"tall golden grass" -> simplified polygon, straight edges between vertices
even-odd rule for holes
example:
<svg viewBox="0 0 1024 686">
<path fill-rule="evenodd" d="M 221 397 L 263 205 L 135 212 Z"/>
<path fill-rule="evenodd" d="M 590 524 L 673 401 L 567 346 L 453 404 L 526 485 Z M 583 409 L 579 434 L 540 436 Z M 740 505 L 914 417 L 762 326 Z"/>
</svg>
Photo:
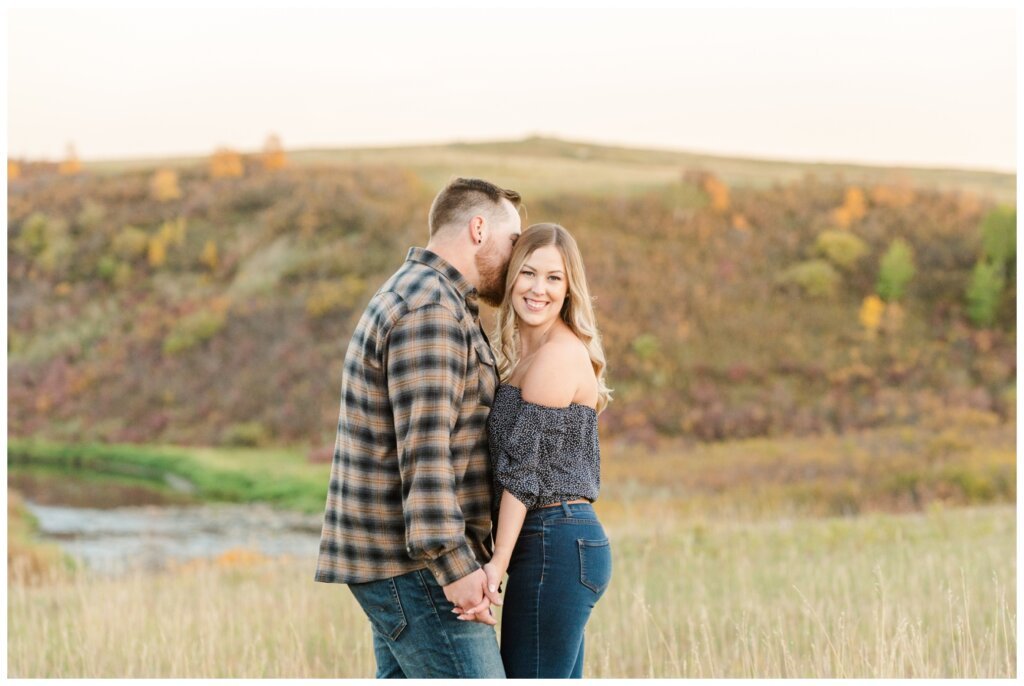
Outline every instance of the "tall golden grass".
<svg viewBox="0 0 1024 686">
<path fill-rule="evenodd" d="M 950 510 L 935 506 L 922 514 L 810 519 L 779 517 L 755 521 L 706 518 L 651 517 L 641 525 L 612 515 L 605 518 L 614 554 L 614 578 L 587 628 L 586 677 L 1015 677 L 1016 671 L 1015 507 L 1001 505 Z M 374 668 L 369 625 L 346 588 L 312 582 L 314 559 L 268 559 L 238 551 L 206 563 L 194 563 L 160 574 L 137 573 L 108 579 L 84 570 L 54 576 L 46 584 L 9 583 L 8 669 L 10 677 L 372 677 Z"/>
</svg>

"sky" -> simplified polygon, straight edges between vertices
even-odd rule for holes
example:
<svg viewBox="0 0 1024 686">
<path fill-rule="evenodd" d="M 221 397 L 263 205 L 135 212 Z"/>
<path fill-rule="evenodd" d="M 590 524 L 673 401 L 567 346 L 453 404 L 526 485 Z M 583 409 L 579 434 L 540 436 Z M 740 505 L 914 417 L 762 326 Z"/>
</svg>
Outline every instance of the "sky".
<svg viewBox="0 0 1024 686">
<path fill-rule="evenodd" d="M 1016 15 L 1012 9 L 646 9 L 518 9 L 122 10 L 8 10 L 8 155 L 16 158 L 59 159 L 71 142 L 83 159 L 205 154 L 220 146 L 258 150 L 270 132 L 280 136 L 286 148 L 370 146 L 521 138 L 539 134 L 575 140 L 762 158 L 1016 170 Z"/>
</svg>

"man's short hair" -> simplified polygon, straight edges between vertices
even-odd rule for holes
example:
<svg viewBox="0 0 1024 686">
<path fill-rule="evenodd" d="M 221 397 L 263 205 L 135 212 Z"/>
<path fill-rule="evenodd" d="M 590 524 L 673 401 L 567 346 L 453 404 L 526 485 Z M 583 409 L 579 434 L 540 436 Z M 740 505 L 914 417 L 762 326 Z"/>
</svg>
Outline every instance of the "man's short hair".
<svg viewBox="0 0 1024 686">
<path fill-rule="evenodd" d="M 429 232 L 431 238 L 445 225 L 467 222 L 474 215 L 488 208 L 499 207 L 503 198 L 511 202 L 514 208 L 518 211 L 521 203 L 521 196 L 517 192 L 499 187 L 482 179 L 468 178 L 457 178 L 441 191 L 433 201 L 429 215 Z"/>
</svg>

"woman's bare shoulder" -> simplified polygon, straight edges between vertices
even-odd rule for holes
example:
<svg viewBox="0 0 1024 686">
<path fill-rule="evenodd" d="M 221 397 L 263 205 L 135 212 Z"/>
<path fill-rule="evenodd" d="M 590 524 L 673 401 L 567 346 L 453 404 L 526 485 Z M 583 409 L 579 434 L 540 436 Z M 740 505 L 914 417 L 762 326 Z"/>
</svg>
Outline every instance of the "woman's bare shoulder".
<svg viewBox="0 0 1024 686">
<path fill-rule="evenodd" d="M 525 374 L 521 387 L 523 399 L 533 403 L 553 407 L 565 407 L 575 401 L 583 384 L 587 381 L 585 374 L 590 371 L 589 355 L 584 344 L 571 333 L 569 335 L 553 337 L 538 350 L 536 357 Z"/>
</svg>

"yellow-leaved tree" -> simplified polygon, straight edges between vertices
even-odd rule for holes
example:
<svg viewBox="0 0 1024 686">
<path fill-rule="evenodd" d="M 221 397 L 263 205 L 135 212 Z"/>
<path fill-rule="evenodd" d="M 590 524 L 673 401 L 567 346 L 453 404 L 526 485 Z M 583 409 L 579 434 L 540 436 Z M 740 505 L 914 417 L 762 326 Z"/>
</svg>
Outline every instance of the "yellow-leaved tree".
<svg viewBox="0 0 1024 686">
<path fill-rule="evenodd" d="M 167 252 L 167 245 L 163 233 L 158 233 L 149 238 L 147 254 L 147 260 L 150 266 L 156 268 L 160 267 L 166 262 Z"/>
<path fill-rule="evenodd" d="M 174 220 L 168 220 L 161 226 L 160 235 L 166 245 L 173 245 L 177 247 L 183 246 L 186 238 L 186 222 L 184 217 L 180 217 Z"/>
<path fill-rule="evenodd" d="M 709 197 L 710 205 L 711 209 L 717 212 L 723 212 L 727 210 L 729 206 L 729 190 L 727 185 L 711 173 L 704 177 L 702 188 Z"/>
<path fill-rule="evenodd" d="M 164 202 L 180 198 L 181 192 L 178 181 L 178 175 L 174 170 L 166 169 L 161 169 L 156 172 L 151 180 L 150 188 L 152 197 L 160 202 Z"/>
<path fill-rule="evenodd" d="M 280 138 L 275 134 L 270 134 L 266 140 L 264 147 L 262 158 L 264 169 L 271 171 L 286 167 L 286 159 L 283 147 Z"/>
<path fill-rule="evenodd" d="M 866 213 L 866 200 L 864 192 L 859 187 L 849 187 L 846 191 L 843 205 L 833 210 L 832 215 L 833 222 L 840 228 L 846 229 L 864 217 Z"/>
<path fill-rule="evenodd" d="M 208 240 L 204 246 L 203 250 L 200 256 L 200 262 L 212 271 L 216 271 L 218 264 L 218 253 L 216 243 L 212 240 Z"/>
<path fill-rule="evenodd" d="M 859 313 L 859 320 L 870 339 L 876 336 L 882 321 L 882 316 L 885 309 L 885 303 L 881 298 L 874 294 L 864 297 Z"/>
<path fill-rule="evenodd" d="M 210 173 L 213 178 L 222 178 L 241 177 L 244 172 L 241 156 L 236 152 L 227 148 L 219 148 L 213 154 L 210 159 Z"/>
<path fill-rule="evenodd" d="M 68 143 L 65 159 L 59 164 L 58 171 L 60 175 L 71 175 L 78 174 L 81 170 L 81 164 L 74 145 Z"/>
</svg>

